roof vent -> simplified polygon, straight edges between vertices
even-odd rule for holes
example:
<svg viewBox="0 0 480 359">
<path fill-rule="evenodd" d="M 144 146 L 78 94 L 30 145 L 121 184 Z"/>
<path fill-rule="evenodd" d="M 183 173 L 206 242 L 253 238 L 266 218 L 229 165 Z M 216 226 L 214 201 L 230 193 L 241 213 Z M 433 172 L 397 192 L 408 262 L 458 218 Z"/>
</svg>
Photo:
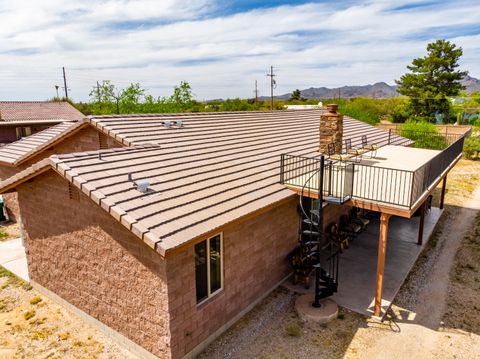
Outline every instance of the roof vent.
<svg viewBox="0 0 480 359">
<path fill-rule="evenodd" d="M 164 124 L 165 128 L 171 128 L 172 124 L 172 122 L 170 121 L 164 121 Z"/>
<path fill-rule="evenodd" d="M 183 121 L 179 120 L 176 121 L 176 126 L 180 128 L 183 127 Z"/>
<path fill-rule="evenodd" d="M 145 180 L 140 180 L 135 182 L 135 186 L 137 190 L 143 193 L 145 193 L 149 192 L 149 189 L 150 185 L 149 181 Z"/>
</svg>

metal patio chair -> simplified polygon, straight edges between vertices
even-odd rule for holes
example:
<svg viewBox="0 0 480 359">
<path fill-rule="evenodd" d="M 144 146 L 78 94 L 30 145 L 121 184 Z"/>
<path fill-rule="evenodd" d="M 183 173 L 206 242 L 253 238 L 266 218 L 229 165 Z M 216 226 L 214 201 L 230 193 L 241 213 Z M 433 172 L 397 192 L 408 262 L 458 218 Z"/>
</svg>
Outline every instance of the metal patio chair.
<svg viewBox="0 0 480 359">
<path fill-rule="evenodd" d="M 352 147 L 352 144 L 351 139 L 345 139 L 345 143 L 346 153 L 355 156 L 355 161 L 356 163 L 360 163 L 362 158 L 362 155 L 368 152 L 368 150 L 366 149 L 354 147 Z"/>
<path fill-rule="evenodd" d="M 362 149 L 364 149 L 370 152 L 370 157 L 372 158 L 376 157 L 377 151 L 380 146 L 376 144 L 369 143 L 368 140 L 367 135 L 362 135 Z"/>
<path fill-rule="evenodd" d="M 350 154 L 346 153 L 339 153 L 341 154 L 336 153 L 335 147 L 335 143 L 334 142 L 327 144 L 327 153 L 328 159 L 343 162 L 347 161 L 353 158 L 354 156 Z"/>
</svg>

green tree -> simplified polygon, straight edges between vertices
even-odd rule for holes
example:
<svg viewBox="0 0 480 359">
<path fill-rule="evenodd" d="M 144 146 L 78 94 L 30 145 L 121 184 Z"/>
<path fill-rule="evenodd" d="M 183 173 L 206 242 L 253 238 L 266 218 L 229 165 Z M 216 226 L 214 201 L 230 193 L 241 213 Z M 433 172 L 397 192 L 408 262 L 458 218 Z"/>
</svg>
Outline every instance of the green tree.
<svg viewBox="0 0 480 359">
<path fill-rule="evenodd" d="M 449 97 L 458 95 L 460 91 L 464 88 L 460 82 L 461 79 L 466 76 L 468 72 L 456 70 L 458 66 L 458 61 L 463 53 L 462 48 L 445 40 L 438 40 L 427 45 L 427 56 L 414 59 L 411 65 L 406 67 L 412 72 L 404 75 L 396 82 L 398 86 L 397 90 L 399 93 L 410 97 L 409 106 L 412 112 L 419 118 L 427 119 L 433 123 L 435 120 L 435 116 L 440 114 L 445 119 L 451 117 L 451 107 Z"/>
<path fill-rule="evenodd" d="M 185 81 L 181 81 L 180 85 L 174 87 L 174 91 L 169 100 L 171 103 L 177 107 L 179 111 L 184 111 L 192 106 L 194 102 L 193 98 L 193 94 L 189 83 Z"/>
<path fill-rule="evenodd" d="M 302 100 L 301 93 L 302 92 L 298 89 L 297 89 L 293 91 L 291 95 L 290 100 L 295 100 L 299 101 Z"/>
</svg>

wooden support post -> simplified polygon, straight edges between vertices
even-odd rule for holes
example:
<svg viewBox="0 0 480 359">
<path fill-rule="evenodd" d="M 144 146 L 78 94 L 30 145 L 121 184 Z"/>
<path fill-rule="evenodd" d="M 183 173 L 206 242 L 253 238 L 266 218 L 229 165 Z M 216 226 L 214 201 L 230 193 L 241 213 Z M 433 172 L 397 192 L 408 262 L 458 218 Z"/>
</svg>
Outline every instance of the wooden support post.
<svg viewBox="0 0 480 359">
<path fill-rule="evenodd" d="M 440 204 L 440 209 L 443 209 L 444 207 L 444 200 L 446 189 L 447 176 L 446 174 L 443 180 L 441 193 Z"/>
<path fill-rule="evenodd" d="M 420 222 L 419 226 L 418 239 L 417 244 L 422 246 L 423 242 L 424 225 L 426 210 L 426 206 L 428 201 L 428 197 L 422 204 L 420 207 Z"/>
<path fill-rule="evenodd" d="M 378 249 L 377 270 L 375 300 L 374 315 L 377 316 L 381 316 L 381 305 L 383 285 L 384 275 L 385 262 L 387 245 L 388 231 L 388 226 L 391 215 L 385 213 L 381 213 L 380 220 L 380 229 Z"/>
</svg>

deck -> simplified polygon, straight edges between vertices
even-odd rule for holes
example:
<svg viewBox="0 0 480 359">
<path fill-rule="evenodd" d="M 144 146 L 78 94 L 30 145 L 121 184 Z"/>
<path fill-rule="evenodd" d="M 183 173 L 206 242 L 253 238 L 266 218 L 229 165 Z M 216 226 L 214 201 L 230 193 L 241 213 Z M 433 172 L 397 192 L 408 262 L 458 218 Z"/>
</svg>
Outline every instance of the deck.
<svg viewBox="0 0 480 359">
<path fill-rule="evenodd" d="M 335 162 L 325 161 L 323 184 L 323 195 L 326 200 L 333 203 L 344 203 L 349 200 L 354 201 L 353 205 L 370 209 L 371 205 L 379 205 L 389 207 L 394 214 L 409 217 L 425 194 L 436 186 L 437 182 L 456 162 L 460 158 L 463 145 L 463 140 L 452 145 L 444 151 L 389 145 L 379 148 L 373 157 L 368 152 L 362 157 L 360 162 L 351 161 L 341 162 Z M 283 157 L 282 162 L 283 172 L 281 182 L 291 189 L 304 196 L 317 198 L 319 190 L 319 152 L 306 157 Z"/>
</svg>

